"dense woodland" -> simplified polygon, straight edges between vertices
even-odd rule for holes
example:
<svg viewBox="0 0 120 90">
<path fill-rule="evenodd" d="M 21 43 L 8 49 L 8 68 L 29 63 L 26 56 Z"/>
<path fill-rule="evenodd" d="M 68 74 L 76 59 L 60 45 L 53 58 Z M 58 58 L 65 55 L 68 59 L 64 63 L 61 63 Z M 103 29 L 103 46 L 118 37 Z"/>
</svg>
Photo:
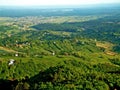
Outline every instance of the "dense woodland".
<svg viewBox="0 0 120 90">
<path fill-rule="evenodd" d="M 10 9 L 15 12 L 10 14 L 10 10 L 4 8 L 6 9 L 0 10 L 4 13 L 0 13 L 0 73 L 0 90 L 5 90 L 3 89 L 12 90 L 119 90 L 120 86 L 120 16 L 119 7 L 112 7 L 105 11 L 103 7 L 102 9 L 86 9 L 87 11 L 80 9 L 72 9 L 68 12 L 63 9 L 58 9 L 52 14 L 53 11 L 42 9 L 37 14 L 38 10 L 31 14 L 27 9 L 22 11 L 22 8 L 18 15 L 16 9 Z M 30 13 L 23 13 L 20 13 L 26 11 Z M 43 13 L 44 10 L 46 11 Z"/>
</svg>

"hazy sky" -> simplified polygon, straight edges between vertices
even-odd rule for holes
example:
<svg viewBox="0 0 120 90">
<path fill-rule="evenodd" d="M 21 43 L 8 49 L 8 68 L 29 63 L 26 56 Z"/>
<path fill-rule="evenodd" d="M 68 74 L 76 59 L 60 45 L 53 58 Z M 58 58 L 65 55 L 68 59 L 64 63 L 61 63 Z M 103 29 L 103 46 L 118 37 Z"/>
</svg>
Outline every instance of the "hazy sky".
<svg viewBox="0 0 120 90">
<path fill-rule="evenodd" d="M 21 6 L 22 4 L 24 6 L 29 5 L 27 6 L 32 5 L 77 5 L 92 4 L 102 4 L 106 3 L 104 4 L 109 3 L 120 3 L 120 0 L 0 0 L 0 5 L 17 5 Z"/>
</svg>

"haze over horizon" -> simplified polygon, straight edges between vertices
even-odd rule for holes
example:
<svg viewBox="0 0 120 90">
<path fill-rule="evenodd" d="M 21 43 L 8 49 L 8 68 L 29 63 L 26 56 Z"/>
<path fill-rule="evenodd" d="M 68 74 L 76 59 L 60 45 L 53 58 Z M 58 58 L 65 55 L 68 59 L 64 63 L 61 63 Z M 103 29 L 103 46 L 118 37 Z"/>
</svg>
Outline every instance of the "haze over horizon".
<svg viewBox="0 0 120 90">
<path fill-rule="evenodd" d="M 67 0 L 58 0 L 60 1 L 56 0 L 30 0 L 32 1 L 28 0 L 11 0 L 13 1 L 9 0 L 0 0 L 0 6 L 48 6 L 46 5 L 50 6 L 65 5 L 85 5 L 100 4 L 112 4 L 116 3 L 120 4 L 120 0 L 111 0 L 107 1 L 103 0 L 69 0 L 71 1 Z"/>
</svg>

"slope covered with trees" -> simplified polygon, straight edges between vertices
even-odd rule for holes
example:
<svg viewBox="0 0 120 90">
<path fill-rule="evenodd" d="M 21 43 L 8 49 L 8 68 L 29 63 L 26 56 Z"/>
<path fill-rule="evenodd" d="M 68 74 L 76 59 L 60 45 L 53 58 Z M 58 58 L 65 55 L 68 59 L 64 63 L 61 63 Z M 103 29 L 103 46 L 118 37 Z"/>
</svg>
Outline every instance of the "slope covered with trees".
<svg viewBox="0 0 120 90">
<path fill-rule="evenodd" d="M 120 88 L 120 15 L 118 6 L 111 9 L 105 12 L 104 9 L 90 9 L 86 11 L 79 9 L 72 9 L 72 11 L 67 12 L 62 9 L 57 9 L 55 13 L 53 14 L 47 8 L 44 13 L 42 8 L 38 14 L 34 13 L 30 14 L 29 9 L 27 13 L 22 14 L 22 10 L 14 15 L 10 13 L 10 17 L 0 17 L 0 89 L 19 90 L 60 90 L 76 89 L 79 90 L 111 90 Z M 0 16 L 9 16 L 8 8 L 2 15 L 0 12 Z M 14 12 L 18 12 L 16 10 L 12 9 Z M 33 12 L 38 12 L 37 10 Z"/>
</svg>

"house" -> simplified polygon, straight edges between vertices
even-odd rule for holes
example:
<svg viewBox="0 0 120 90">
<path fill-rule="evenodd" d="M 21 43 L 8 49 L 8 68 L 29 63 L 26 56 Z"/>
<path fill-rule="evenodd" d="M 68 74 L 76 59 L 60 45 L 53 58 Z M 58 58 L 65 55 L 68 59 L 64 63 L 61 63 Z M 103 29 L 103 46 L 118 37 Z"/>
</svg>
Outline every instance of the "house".
<svg viewBox="0 0 120 90">
<path fill-rule="evenodd" d="M 15 56 L 18 57 L 18 53 L 16 53 Z"/>
<path fill-rule="evenodd" d="M 55 52 L 53 52 L 52 54 L 54 57 L 55 53 Z"/>
<path fill-rule="evenodd" d="M 8 65 L 13 65 L 15 61 L 14 59 L 10 59 Z"/>
</svg>

